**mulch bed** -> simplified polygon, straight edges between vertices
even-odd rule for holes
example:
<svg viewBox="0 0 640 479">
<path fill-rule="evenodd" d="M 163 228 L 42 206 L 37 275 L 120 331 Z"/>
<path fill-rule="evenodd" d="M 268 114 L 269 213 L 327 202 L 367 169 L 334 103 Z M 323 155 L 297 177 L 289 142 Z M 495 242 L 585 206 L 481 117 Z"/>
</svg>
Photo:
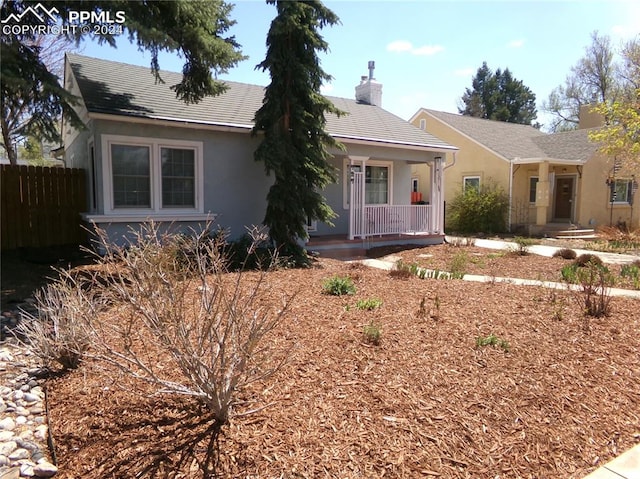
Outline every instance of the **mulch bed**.
<svg viewBox="0 0 640 479">
<path fill-rule="evenodd" d="M 232 419 L 216 438 L 206 411 L 191 399 L 152 394 L 151 390 L 89 361 L 70 374 L 49 381 L 49 418 L 54 437 L 61 478 L 317 478 L 321 477 L 462 478 L 580 478 L 640 441 L 640 362 L 640 320 L 637 299 L 613 298 L 611 316 L 591 320 L 584 317 L 573 292 L 497 283 L 470 283 L 459 280 L 396 279 L 387 272 L 323 258 L 310 270 L 282 270 L 267 274 L 271 302 L 297 292 L 288 315 L 273 334 L 275 347 L 290 357 L 284 367 L 268 380 L 256 383 L 240 393 L 241 400 L 270 405 L 257 413 Z M 567 261 L 534 256 L 486 258 L 487 251 L 468 247 L 469 267 L 502 277 L 528 271 L 532 279 L 545 279 Z M 413 250 L 400 254 L 407 261 L 419 261 L 430 267 L 451 262 L 447 245 Z M 322 294 L 322 280 L 337 274 L 352 276 L 358 291 L 355 295 L 336 297 Z M 373 321 L 381 327 L 382 339 L 378 347 L 364 341 L 363 327 Z M 358 310 L 357 300 L 379 298 L 383 305 L 372 311 Z M 477 339 L 494 335 L 509 346 L 477 346 Z M 218 440 L 220 455 L 216 462 L 207 456 L 213 438 Z M 114 311 L 109 320 L 119 320 Z"/>
</svg>

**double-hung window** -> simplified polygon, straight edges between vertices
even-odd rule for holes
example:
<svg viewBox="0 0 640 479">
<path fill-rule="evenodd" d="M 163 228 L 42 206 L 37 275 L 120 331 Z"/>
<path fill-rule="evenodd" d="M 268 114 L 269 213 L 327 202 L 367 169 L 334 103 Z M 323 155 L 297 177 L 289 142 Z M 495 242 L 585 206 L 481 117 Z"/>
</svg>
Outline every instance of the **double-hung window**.
<svg viewBox="0 0 640 479">
<path fill-rule="evenodd" d="M 148 215 L 158 214 L 199 213 L 203 211 L 202 196 L 203 180 L 202 175 L 203 159 L 201 142 L 196 142 L 104 135 L 102 139 L 103 145 L 103 164 L 105 191 L 105 214 L 132 214 L 136 213 Z"/>
<path fill-rule="evenodd" d="M 610 198 L 610 202 L 615 203 L 630 203 L 633 185 L 631 180 L 625 179 L 616 179 L 611 185 Z"/>
</svg>

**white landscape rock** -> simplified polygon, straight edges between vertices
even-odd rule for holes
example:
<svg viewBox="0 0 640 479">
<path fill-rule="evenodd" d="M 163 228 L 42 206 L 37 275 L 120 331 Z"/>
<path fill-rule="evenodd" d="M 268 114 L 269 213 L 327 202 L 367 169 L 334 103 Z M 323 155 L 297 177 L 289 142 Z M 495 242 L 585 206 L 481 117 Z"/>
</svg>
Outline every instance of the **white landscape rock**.
<svg viewBox="0 0 640 479">
<path fill-rule="evenodd" d="M 40 460 L 33 470 L 35 477 L 39 477 L 44 478 L 52 477 L 58 472 L 58 468 L 54 465 L 45 460 Z"/>
<path fill-rule="evenodd" d="M 15 429 L 16 425 L 14 420 L 10 417 L 7 417 L 1 420 L 0 421 L 0 430 L 12 431 Z"/>
</svg>

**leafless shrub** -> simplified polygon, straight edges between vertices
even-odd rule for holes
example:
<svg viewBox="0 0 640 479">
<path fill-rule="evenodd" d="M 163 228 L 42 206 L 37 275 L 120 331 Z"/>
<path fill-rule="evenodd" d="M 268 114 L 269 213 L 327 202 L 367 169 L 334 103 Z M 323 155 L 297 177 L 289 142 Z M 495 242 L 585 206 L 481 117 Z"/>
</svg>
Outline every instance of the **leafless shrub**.
<svg viewBox="0 0 640 479">
<path fill-rule="evenodd" d="M 577 255 L 575 251 L 573 249 L 567 248 L 560 248 L 553 253 L 552 257 L 558 257 L 569 260 L 572 259 L 576 259 Z"/>
<path fill-rule="evenodd" d="M 594 265 L 603 266 L 603 261 L 599 256 L 589 253 L 584 253 L 577 257 L 573 263 L 575 265 L 578 267 L 585 267 L 589 265 Z"/>
<path fill-rule="evenodd" d="M 583 310 L 585 319 L 585 329 L 589 330 L 588 317 L 597 317 L 608 316 L 611 311 L 611 299 L 610 288 L 615 284 L 615 279 L 606 266 L 595 262 L 589 261 L 581 267 L 575 266 L 575 273 L 573 281 L 577 284 L 577 288 L 573 290 L 576 300 Z"/>
<path fill-rule="evenodd" d="M 90 355 L 114 366 L 129 375 L 152 384 L 158 393 L 175 393 L 196 397 L 206 405 L 220 424 L 226 423 L 232 413 L 238 391 L 252 382 L 268 377 L 282 365 L 282 361 L 274 359 L 272 343 L 263 340 L 283 319 L 292 297 L 284 298 L 276 309 L 268 306 L 265 272 L 228 272 L 222 246 L 223 237 L 205 238 L 206 232 L 194 235 L 195 246 L 189 256 L 189 275 L 185 277 L 185 269 L 178 267 L 176 236 L 160 235 L 155 224 L 150 224 L 135 235 L 130 247 L 125 250 L 109 246 L 100 261 L 104 264 L 118 264 L 117 274 L 112 274 L 110 289 L 117 305 L 109 313 L 111 321 L 96 316 L 88 321 L 91 333 L 96 340 Z M 98 231 L 103 244 L 109 245 L 104 232 Z"/>
<path fill-rule="evenodd" d="M 99 308 L 99 303 L 83 289 L 79 283 L 70 278 L 63 270 L 60 279 L 46 286 L 35 294 L 36 306 L 38 313 L 38 317 L 23 312 L 18 328 L 18 336 L 23 344 L 31 350 L 44 368 L 51 368 L 56 363 L 66 369 L 76 369 L 92 343 L 91 334 L 87 328 L 86 319 L 96 314 Z"/>
</svg>

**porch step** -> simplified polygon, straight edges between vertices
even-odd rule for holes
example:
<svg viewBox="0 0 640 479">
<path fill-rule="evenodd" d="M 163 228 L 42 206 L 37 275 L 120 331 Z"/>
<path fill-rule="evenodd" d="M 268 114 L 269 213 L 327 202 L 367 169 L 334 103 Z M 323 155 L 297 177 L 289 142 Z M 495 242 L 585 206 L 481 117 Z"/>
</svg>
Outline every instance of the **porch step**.
<svg viewBox="0 0 640 479">
<path fill-rule="evenodd" d="M 550 232 L 549 236 L 551 236 L 557 239 L 583 239 L 588 240 L 597 239 L 594 229 L 565 229 L 567 230 L 562 230 Z"/>
</svg>

